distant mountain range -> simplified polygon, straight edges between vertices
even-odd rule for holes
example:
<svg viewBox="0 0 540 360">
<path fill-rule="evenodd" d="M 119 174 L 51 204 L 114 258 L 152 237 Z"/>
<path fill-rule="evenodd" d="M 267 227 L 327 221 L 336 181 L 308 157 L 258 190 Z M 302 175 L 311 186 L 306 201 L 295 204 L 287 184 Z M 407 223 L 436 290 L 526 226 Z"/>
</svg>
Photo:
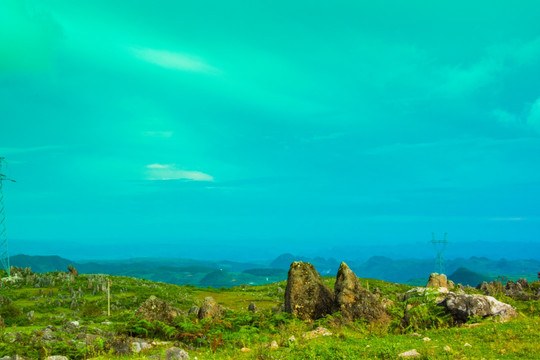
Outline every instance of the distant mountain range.
<svg viewBox="0 0 540 360">
<path fill-rule="evenodd" d="M 331 258 L 295 256 L 291 254 L 283 254 L 271 261 L 263 262 L 207 261 L 188 259 L 160 258 L 139 258 L 120 260 L 105 260 L 77 262 L 57 256 L 39 256 L 17 255 L 10 258 L 11 265 L 21 267 L 31 267 L 34 272 L 67 271 L 67 267 L 71 264 L 81 273 L 101 273 L 122 276 L 127 276 L 182 285 L 187 284 L 203 287 L 228 287 L 244 284 L 256 285 L 285 280 L 292 261 L 303 261 L 312 263 L 323 276 L 334 276 L 340 264 L 338 260 Z M 493 260 L 477 256 L 466 259 L 460 258 L 446 261 L 446 273 L 454 282 L 474 286 L 483 281 L 491 281 L 502 275 L 511 279 L 523 277 L 531 281 L 535 280 L 540 266 L 540 260 Z M 392 259 L 376 255 L 366 261 L 345 261 L 359 277 L 380 279 L 388 281 L 416 285 L 425 284 L 430 273 L 434 271 L 434 259 Z"/>
</svg>

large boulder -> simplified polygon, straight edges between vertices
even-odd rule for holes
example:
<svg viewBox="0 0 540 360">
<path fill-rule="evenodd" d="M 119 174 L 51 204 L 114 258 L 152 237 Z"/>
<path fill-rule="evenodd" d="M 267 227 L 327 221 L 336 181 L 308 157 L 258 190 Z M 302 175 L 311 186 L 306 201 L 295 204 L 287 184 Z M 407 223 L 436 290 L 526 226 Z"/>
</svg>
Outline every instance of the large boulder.
<svg viewBox="0 0 540 360">
<path fill-rule="evenodd" d="M 334 290 L 336 305 L 341 312 L 344 318 L 349 320 L 364 319 L 370 321 L 389 319 L 382 306 L 374 295 L 363 287 L 359 282 L 357 277 L 352 270 L 348 267 L 346 263 L 342 262 L 338 271 Z"/>
<path fill-rule="evenodd" d="M 443 306 L 453 317 L 456 322 L 460 323 L 464 323 L 471 317 L 478 317 L 499 316 L 502 321 L 517 316 L 517 313 L 513 307 L 505 303 L 503 303 L 490 296 L 480 295 L 457 295 L 453 293 L 449 293 L 449 295 L 441 302 L 437 305 Z"/>
<path fill-rule="evenodd" d="M 293 262 L 290 266 L 285 294 L 285 311 L 303 320 L 312 320 L 321 318 L 328 314 L 333 313 L 336 309 L 333 293 L 329 287 L 323 283 L 321 276 L 312 264 L 303 262 Z"/>
<path fill-rule="evenodd" d="M 448 288 L 448 281 L 446 275 L 442 274 L 435 273 L 431 273 L 427 284 L 426 287 L 431 288 L 439 288 L 443 287 L 444 288 Z"/>
<path fill-rule="evenodd" d="M 208 318 L 216 318 L 222 315 L 223 311 L 223 310 L 222 306 L 217 303 L 212 297 L 206 297 L 203 302 L 200 308 L 198 313 L 198 317 L 199 319 Z"/>
<path fill-rule="evenodd" d="M 149 321 L 153 321 L 158 320 L 167 323 L 171 323 L 173 319 L 180 315 L 180 311 L 172 306 L 166 301 L 158 298 L 152 295 L 146 301 L 142 303 L 136 311 L 136 314 L 140 316 Z"/>
</svg>

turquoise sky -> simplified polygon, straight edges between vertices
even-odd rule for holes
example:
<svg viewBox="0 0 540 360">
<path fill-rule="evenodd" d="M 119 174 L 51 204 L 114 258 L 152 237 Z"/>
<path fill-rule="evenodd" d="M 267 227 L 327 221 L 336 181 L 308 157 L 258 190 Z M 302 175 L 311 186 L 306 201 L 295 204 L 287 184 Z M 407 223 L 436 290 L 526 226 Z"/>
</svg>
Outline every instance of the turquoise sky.
<svg viewBox="0 0 540 360">
<path fill-rule="evenodd" d="M 146 1 L 0 0 L 0 156 L 5 156 L 10 166 L 3 172 L 18 181 L 4 185 L 9 238 L 14 249 L 31 254 L 25 244 L 48 244 L 41 252 L 59 252 L 67 244 L 83 253 L 112 243 L 133 255 L 144 255 L 151 241 L 162 245 L 164 256 L 172 250 L 187 257 L 202 253 L 233 254 L 238 249 L 271 254 L 317 247 L 428 242 L 432 232 L 448 232 L 452 242 L 487 241 L 540 242 L 540 3 L 536 1 L 278 1 Z"/>
</svg>

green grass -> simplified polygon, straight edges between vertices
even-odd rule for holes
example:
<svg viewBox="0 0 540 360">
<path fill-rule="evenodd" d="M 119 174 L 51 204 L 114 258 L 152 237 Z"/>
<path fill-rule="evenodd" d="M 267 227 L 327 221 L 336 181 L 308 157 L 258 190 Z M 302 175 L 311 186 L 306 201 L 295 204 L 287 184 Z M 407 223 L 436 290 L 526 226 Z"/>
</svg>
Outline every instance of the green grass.
<svg viewBox="0 0 540 360">
<path fill-rule="evenodd" d="M 283 359 L 396 359 L 399 353 L 415 349 L 421 354 L 420 359 L 530 359 L 540 353 L 540 301 L 519 301 L 500 295 L 499 300 L 509 303 L 517 309 L 519 317 L 505 323 L 488 320 L 473 319 L 470 324 L 454 327 L 432 311 L 437 306 L 433 304 L 423 307 L 429 311 L 420 312 L 416 327 L 406 327 L 400 322 L 407 308 L 400 298 L 411 286 L 370 279 L 359 279 L 363 286 L 393 301 L 395 305 L 389 309 L 391 322 L 369 324 L 362 322 L 344 323 L 339 313 L 313 322 L 299 321 L 289 314 L 277 312 L 284 299 L 285 282 L 256 286 L 239 286 L 227 289 L 200 288 L 159 283 L 126 277 L 81 275 L 73 281 L 68 281 L 60 274 L 48 274 L 53 283 L 38 289 L 30 282 L 3 286 L 0 290 L 5 305 L 0 305 L 0 311 L 11 299 L 11 306 L 18 307 L 17 318 L 5 317 L 6 328 L 0 330 L 0 356 L 25 355 L 34 359 L 63 354 L 73 359 L 116 359 L 120 357 L 111 353 L 109 341 L 112 337 L 133 335 L 164 342 L 138 355 L 128 355 L 125 359 L 144 359 L 156 354 L 162 354 L 175 343 L 189 353 L 192 359 Z M 198 320 L 195 316 L 179 316 L 171 324 L 143 321 L 134 315 L 135 309 L 152 294 L 185 312 L 194 304 L 200 305 L 205 297 L 210 296 L 227 309 L 223 318 Z M 62 329 L 67 320 L 79 320 L 87 333 L 99 335 L 95 344 L 87 344 L 74 339 L 77 334 L 70 334 Z M 59 329 L 55 334 L 67 341 L 50 344 L 39 342 L 40 333 L 48 325 L 54 325 Z M 112 280 L 111 294 L 112 313 L 110 317 L 106 316 L 107 303 L 106 294 L 102 287 L 108 277 Z M 327 328 L 333 335 L 307 339 L 303 335 L 319 326 Z M 20 333 L 23 339 L 12 343 L 4 340 L 9 333 Z M 250 302 L 254 302 L 260 310 L 256 315 L 246 310 Z M 70 309 L 72 296 L 77 298 L 79 309 Z M 335 278 L 322 278 L 326 284 L 333 288 Z M 33 320 L 28 320 L 24 314 L 32 310 L 35 314 Z M 267 345 L 276 340 L 279 347 L 272 351 Z M 101 325 L 105 321 L 111 321 L 112 325 Z M 296 338 L 295 342 L 288 341 L 292 335 Z M 242 352 L 241 348 L 250 348 L 249 352 Z M 416 331 L 422 336 L 412 336 Z M 432 341 L 422 341 L 426 336 Z"/>
</svg>

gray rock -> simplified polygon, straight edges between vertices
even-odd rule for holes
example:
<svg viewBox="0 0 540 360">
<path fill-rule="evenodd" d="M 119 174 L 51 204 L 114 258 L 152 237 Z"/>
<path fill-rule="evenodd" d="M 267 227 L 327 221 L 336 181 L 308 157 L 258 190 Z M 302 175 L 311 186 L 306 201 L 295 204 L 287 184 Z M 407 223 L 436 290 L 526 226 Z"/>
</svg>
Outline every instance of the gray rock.
<svg viewBox="0 0 540 360">
<path fill-rule="evenodd" d="M 477 317 L 499 316 L 502 321 L 517 316 L 517 313 L 513 307 L 505 303 L 503 303 L 490 296 L 480 295 L 457 295 L 453 293 L 449 293 L 448 297 L 443 300 L 439 305 L 444 307 L 453 317 L 456 322 L 460 323 L 464 323 L 471 317 Z"/>
<path fill-rule="evenodd" d="M 168 349 L 167 349 L 165 353 L 165 359 L 168 360 L 181 360 L 190 359 L 190 358 L 187 352 L 177 347 L 172 347 Z"/>
<path fill-rule="evenodd" d="M 167 323 L 171 323 L 176 317 L 180 315 L 180 311 L 172 306 L 167 302 L 154 296 L 150 296 L 146 301 L 142 303 L 136 311 L 136 313 L 145 319 L 149 321 L 153 321 L 158 320 Z"/>
<path fill-rule="evenodd" d="M 14 333 L 9 333 L 4 335 L 4 341 L 11 344 L 16 342 L 20 342 L 22 340 L 22 336 L 21 333 L 17 332 L 12 332 Z"/>
<path fill-rule="evenodd" d="M 316 320 L 334 312 L 336 308 L 334 300 L 334 295 L 328 286 L 324 284 L 320 275 L 312 264 L 303 262 L 293 262 L 290 267 L 288 274 L 287 285 L 285 292 L 285 311 L 303 320 Z"/>
<path fill-rule="evenodd" d="M 188 314 L 198 314 L 199 310 L 199 307 L 195 306 L 193 306 L 188 310 Z"/>
<path fill-rule="evenodd" d="M 257 313 L 258 311 L 258 309 L 255 303 L 253 302 L 251 302 L 248 307 L 248 311 L 252 312 L 253 313 Z"/>
<path fill-rule="evenodd" d="M 206 297 L 203 302 L 203 303 L 200 308 L 198 313 L 198 317 L 199 319 L 208 318 L 216 318 L 222 315 L 223 311 L 223 310 L 222 306 L 217 303 L 212 297 Z"/>
<path fill-rule="evenodd" d="M 48 357 L 44 359 L 47 360 L 69 360 L 69 358 L 65 356 L 61 356 L 57 355 L 54 356 L 48 356 Z"/>
<path fill-rule="evenodd" d="M 369 291 L 362 287 L 353 271 L 348 267 L 346 263 L 342 262 L 338 271 L 334 292 L 337 306 L 344 318 L 348 320 L 365 319 L 369 321 L 384 321 L 388 320 L 388 316 L 375 296 Z"/>
</svg>

